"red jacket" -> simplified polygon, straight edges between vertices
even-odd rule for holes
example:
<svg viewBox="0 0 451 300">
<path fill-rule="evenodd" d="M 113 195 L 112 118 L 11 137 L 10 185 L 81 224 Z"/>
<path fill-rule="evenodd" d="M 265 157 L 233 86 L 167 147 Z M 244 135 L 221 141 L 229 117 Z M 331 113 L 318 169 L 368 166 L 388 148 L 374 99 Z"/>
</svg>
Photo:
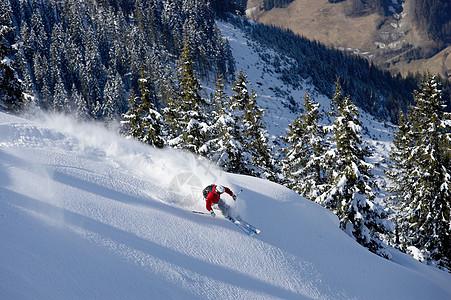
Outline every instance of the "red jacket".
<svg viewBox="0 0 451 300">
<path fill-rule="evenodd" d="M 220 194 L 216 193 L 216 184 L 210 192 L 209 192 L 206 198 L 206 208 L 208 211 L 212 210 L 212 208 L 211 206 L 216 203 L 220 200 Z M 229 188 L 225 187 L 225 192 L 231 196 L 233 195 L 233 193 Z"/>
</svg>

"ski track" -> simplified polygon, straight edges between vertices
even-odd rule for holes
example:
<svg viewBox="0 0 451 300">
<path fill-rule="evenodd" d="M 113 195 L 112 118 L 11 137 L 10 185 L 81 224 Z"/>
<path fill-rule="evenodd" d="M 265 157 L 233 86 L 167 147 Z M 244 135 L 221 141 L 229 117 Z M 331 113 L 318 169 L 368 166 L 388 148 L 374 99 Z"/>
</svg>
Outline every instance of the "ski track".
<svg viewBox="0 0 451 300">
<path fill-rule="evenodd" d="M 52 225 L 69 229 L 81 237 L 103 247 L 166 280 L 196 293 L 200 290 L 208 298 L 238 299 L 261 298 L 295 298 L 302 295 L 320 294 L 313 288 L 299 282 L 299 264 L 294 256 L 286 260 L 282 250 L 266 245 L 257 239 L 249 239 L 225 220 L 212 220 L 192 217 L 185 212 L 149 197 L 149 191 L 162 191 L 161 187 L 123 174 L 122 170 L 114 167 L 124 165 L 124 157 L 107 157 L 103 151 L 89 144 L 90 137 L 84 137 L 81 148 L 74 139 L 36 125 L 16 123 L 11 126 L 2 125 L 1 134 L 5 137 L 1 143 L 3 160 L 14 164 L 10 180 L 15 189 L 22 191 L 27 203 L 10 203 Z M 236 282 L 248 282 L 241 285 Z"/>
</svg>

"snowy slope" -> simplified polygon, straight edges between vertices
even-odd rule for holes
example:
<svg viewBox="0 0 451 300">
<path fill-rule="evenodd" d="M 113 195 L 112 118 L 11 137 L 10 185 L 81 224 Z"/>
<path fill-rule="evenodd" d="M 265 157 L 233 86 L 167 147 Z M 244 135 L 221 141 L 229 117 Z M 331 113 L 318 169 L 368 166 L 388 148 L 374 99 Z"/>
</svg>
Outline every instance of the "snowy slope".
<svg viewBox="0 0 451 300">
<path fill-rule="evenodd" d="M 262 61 L 261 56 L 270 57 L 270 61 L 277 57 L 283 57 L 283 62 L 290 61 L 290 58 L 265 47 L 249 39 L 245 33 L 230 23 L 216 22 L 223 35 L 228 41 L 235 59 L 237 69 L 241 69 L 248 79 L 250 83 L 250 87 L 253 88 L 258 96 L 257 101 L 259 106 L 265 110 L 264 119 L 270 135 L 275 139 L 279 136 L 284 135 L 287 127 L 297 116 L 298 112 L 293 112 L 290 108 L 290 98 L 297 102 L 299 107 L 303 100 L 304 93 L 308 90 L 316 95 L 315 101 L 326 103 L 326 97 L 315 93 L 315 87 L 303 81 L 301 88 L 295 88 L 286 84 L 280 79 L 280 75 L 273 66 Z"/>
<path fill-rule="evenodd" d="M 369 253 L 338 228 L 336 217 L 328 211 L 281 186 L 263 180 L 224 173 L 203 160 L 177 150 L 156 150 L 118 136 L 96 125 L 76 124 L 67 118 L 59 116 L 48 117 L 40 121 L 30 121 L 0 113 L 0 299 L 274 299 L 451 299 L 451 275 L 419 263 L 408 256 L 392 250 L 393 262 Z M 250 237 L 224 218 L 192 214 L 191 209 L 204 210 L 200 188 L 214 181 L 227 185 L 235 191 L 244 190 L 237 201 L 225 198 L 243 218 L 262 229 L 260 236 Z"/>
<path fill-rule="evenodd" d="M 316 102 L 320 103 L 323 116 L 322 123 L 329 126 L 332 121 L 326 114 L 330 105 L 330 99 L 316 90 L 315 86 L 305 79 L 298 87 L 294 87 L 281 80 L 281 75 L 274 66 L 263 61 L 262 57 L 270 58 L 269 61 L 273 61 L 277 57 L 281 64 L 280 68 L 290 68 L 290 63 L 292 59 L 284 54 L 264 46 L 252 40 L 242 31 L 230 23 L 217 22 L 223 36 L 228 40 L 236 62 L 237 69 L 242 69 L 249 81 L 249 85 L 253 88 L 258 96 L 257 101 L 259 106 L 265 110 L 264 119 L 269 134 L 272 140 L 276 140 L 281 136 L 285 135 L 289 124 L 302 112 L 305 92 L 309 91 L 312 99 Z M 368 113 L 360 110 L 364 140 L 380 154 L 387 156 L 392 138 L 393 126 L 383 124 Z"/>
</svg>

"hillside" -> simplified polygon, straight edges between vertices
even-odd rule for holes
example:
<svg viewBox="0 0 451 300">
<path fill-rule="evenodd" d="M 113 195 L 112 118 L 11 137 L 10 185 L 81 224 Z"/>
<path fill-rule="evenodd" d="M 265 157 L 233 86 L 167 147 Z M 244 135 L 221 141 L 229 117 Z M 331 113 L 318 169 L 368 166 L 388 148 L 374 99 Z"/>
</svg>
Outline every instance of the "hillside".
<svg viewBox="0 0 451 300">
<path fill-rule="evenodd" d="M 260 14 L 250 15 L 260 23 L 275 25 L 282 28 L 288 28 L 301 35 L 311 39 L 317 40 L 329 46 L 343 47 L 355 49 L 374 49 L 372 42 L 373 34 L 379 18 L 376 14 L 367 15 L 354 18 L 346 18 L 342 9 L 341 10 L 342 3 L 329 3 L 328 0 L 311 1 L 305 0 L 295 0 L 294 2 L 282 8 L 275 8 L 269 11 L 261 11 Z M 247 6 L 258 5 L 257 1 L 249 1 Z"/>
<path fill-rule="evenodd" d="M 392 258 L 387 260 L 373 254 L 358 244 L 338 227 L 338 219 L 331 212 L 279 185 L 255 178 L 225 173 L 204 159 L 179 150 L 169 149 L 158 150 L 118 135 L 100 125 L 76 122 L 62 115 L 40 115 L 32 104 L 31 111 L 39 116 L 19 118 L 0 113 L 0 254 L 0 298 L 11 299 L 146 299 L 150 298 L 189 299 L 420 299 L 426 298 L 449 299 L 451 294 L 449 274 L 427 266 L 391 248 L 386 249 Z M 238 19 L 233 22 L 215 22 L 227 42 L 237 68 L 244 70 L 257 94 L 258 106 L 265 109 L 264 121 L 271 144 L 280 146 L 280 137 L 301 110 L 300 101 L 308 90 L 324 111 L 328 110 L 330 98 L 322 93 L 313 76 L 299 77 L 299 72 L 309 62 L 313 67 L 322 58 L 334 58 L 331 54 L 311 55 L 315 45 L 296 41 L 308 54 L 298 57 L 286 56 L 279 46 L 259 42 L 258 36 L 270 32 L 254 24 L 242 24 Z M 252 238 L 224 218 L 192 214 L 191 210 L 206 211 L 200 195 L 201 188 L 212 182 L 220 182 L 236 191 L 244 189 L 236 203 L 225 197 L 239 216 L 263 230 L 260 235 Z M 363 110 L 361 115 L 364 144 L 375 150 L 369 161 L 377 165 L 374 173 L 383 190 L 386 182 L 382 171 L 392 139 L 392 126 L 378 122 Z M 215 86 L 205 77 L 201 85 L 206 94 L 214 91 Z M 291 84 L 287 83 L 291 72 L 297 75 Z M 328 125 L 331 121 L 326 115 L 320 122 Z M 384 193 L 382 189 L 376 201 L 383 202 Z M 350 66 L 349 61 L 343 60 L 341 64 Z"/>
<path fill-rule="evenodd" d="M 318 41 L 326 45 L 356 53 L 370 59 L 380 66 L 395 72 L 401 72 L 404 76 L 410 71 L 414 73 L 418 71 L 423 72 L 428 70 L 446 77 L 451 75 L 448 68 L 442 68 L 442 62 L 437 66 L 437 60 L 442 59 L 443 55 L 435 54 L 437 45 L 418 30 L 412 19 L 411 1 L 405 1 L 402 6 L 402 12 L 386 16 L 382 16 L 375 11 L 364 11 L 357 15 L 350 15 L 346 13 L 348 2 L 331 3 L 327 0 L 310 1 L 306 0 L 296 0 L 284 7 L 263 11 L 260 0 L 248 1 L 248 16 L 252 19 L 262 23 L 290 29 L 301 36 Z M 443 63 L 445 65 L 450 63 L 450 58 L 445 57 Z M 416 53 L 416 59 L 411 53 Z M 422 60 L 417 61 L 418 57 Z"/>
<path fill-rule="evenodd" d="M 41 117 L 41 121 L 31 121 L 0 113 L 0 208 L 0 253 L 0 299 L 146 299 L 150 298 L 183 299 L 347 299 L 449 299 L 451 278 L 449 274 L 419 263 L 409 256 L 392 249 L 392 262 L 374 255 L 357 244 L 338 228 L 336 217 L 323 208 L 278 185 L 254 178 L 223 173 L 203 160 L 176 150 L 157 150 L 118 136 L 94 124 L 77 124 L 64 116 Z M 200 187 L 214 181 L 224 183 L 234 190 L 244 189 L 233 208 L 247 220 L 262 229 L 262 234 L 253 238 L 249 237 L 227 220 L 191 214 L 192 209 L 202 210 L 204 204 L 199 194 Z"/>
<path fill-rule="evenodd" d="M 440 74 L 445 77 L 449 79 L 451 78 L 451 57 L 449 54 L 451 50 L 451 46 L 449 46 L 444 49 L 432 57 L 427 59 L 421 59 L 413 60 L 406 64 L 403 60 L 399 60 L 395 56 L 390 62 L 393 66 L 390 68 L 400 72 L 403 74 L 414 73 L 420 70 L 428 70 L 434 74 Z"/>
<path fill-rule="evenodd" d="M 26 46 L 2 61 L 15 62 L 20 70 L 17 74 L 33 101 L 26 107 L 34 113 L 41 109 L 72 116 L 80 122 L 96 119 L 110 129 L 151 144 L 147 134 L 160 123 L 163 151 L 121 141 L 119 137 L 62 117 L 38 121 L 21 129 L 14 121 L 11 129 L 6 125 L 5 146 L 30 145 L 23 157 L 33 157 L 20 165 L 30 164 L 34 174 L 44 173 L 49 182 L 38 186 L 43 190 L 29 188 L 26 197 L 72 197 L 65 191 L 54 194 L 60 184 L 100 196 L 102 204 L 107 197 L 126 205 L 130 195 L 132 204 L 146 207 L 148 198 L 164 203 L 156 208 L 163 212 L 151 226 L 165 232 L 166 218 L 180 225 L 185 223 L 165 213 L 165 205 L 187 209 L 204 210 L 195 194 L 213 178 L 246 190 L 273 190 L 257 197 L 255 193 L 248 194 L 253 198 L 281 198 L 288 190 L 245 177 L 228 175 L 204 160 L 170 148 L 186 149 L 210 159 L 231 172 L 284 181 L 291 173 L 283 171 L 285 136 L 289 124 L 304 111 L 302 101 L 307 92 L 320 106 L 321 126 L 331 125 L 334 118 L 326 114 L 334 91 L 334 83 L 339 76 L 344 91 L 360 109 L 359 125 L 352 127 L 362 133 L 365 152 L 365 162 L 375 165 L 371 172 L 375 177 L 373 208 L 391 209 L 387 194 L 388 183 L 385 173 L 394 127 L 390 122 L 410 101 L 417 81 L 411 79 L 403 80 L 377 68 L 362 57 L 349 55 L 295 35 L 290 31 L 263 25 L 235 16 L 218 20 L 203 1 L 162 0 L 122 2 L 120 6 L 102 1 L 84 2 L 59 2 L 54 7 L 51 1 L 17 3 L 11 0 L 12 15 L 11 40 L 24 41 Z M 108 240 L 116 232 L 71 213 L 85 210 L 99 218 L 121 219 L 109 223 L 142 237 L 141 230 L 147 227 L 144 222 L 124 213 L 115 214 L 116 205 L 101 208 L 97 203 L 68 203 L 63 203 L 76 208 L 68 213 L 51 209 L 57 216 L 68 215 L 70 226 L 86 222 L 94 230 L 82 234 L 89 239 L 111 247 L 143 266 L 140 254 L 125 247 L 132 238 L 119 234 L 119 246 Z M 293 273 L 294 283 L 280 275 L 280 286 L 297 286 L 290 289 L 296 296 L 324 294 L 323 298 L 336 298 L 339 292 L 328 293 L 321 287 L 317 293 L 297 284 L 306 278 L 297 274 L 298 261 L 287 262 L 289 273 Z M 239 201 L 236 210 L 246 219 L 259 226 L 272 218 L 268 213 L 260 223 L 260 209 L 278 211 L 275 206 L 257 205 L 257 218 Z M 219 110 L 237 101 L 237 92 L 251 92 L 254 108 L 245 112 L 236 110 Z M 251 132 L 243 127 L 228 135 L 234 125 L 251 125 L 246 116 L 257 116 L 256 126 L 262 146 L 250 143 Z M 164 247 L 180 249 L 171 242 L 159 243 L 152 240 L 157 246 L 158 259 L 183 261 L 185 257 L 172 252 L 168 255 Z M 299 241 L 284 241 L 292 236 L 273 233 L 273 238 L 293 251 L 303 247 Z M 52 154 L 33 151 L 55 146 L 60 156 L 54 164 L 38 161 Z M 215 75 L 224 71 L 224 98 L 220 100 Z M 425 243 L 420 243 L 408 251 L 421 262 Z M 71 159 L 63 158 L 66 154 L 74 156 L 76 161 L 68 163 L 70 171 L 52 168 Z M 385 232 L 379 239 L 393 245 L 399 245 L 391 232 Z M 183 281 L 186 277 L 185 272 L 152 264 L 153 268 L 179 274 Z M 16 161 L 13 148 L 5 157 L 5 167 Z M 194 83 L 190 91 L 181 85 L 185 75 Z M 282 294 L 276 289 L 268 294 L 288 299 L 291 294 Z M 4 191 L 8 198 L 16 198 L 20 192 Z M 137 133 L 126 125 L 133 122 L 142 131 Z M 288 221 L 296 232 L 303 223 Z M 404 266 L 395 252 L 387 256 Z M 237 85 L 233 78 L 244 78 L 244 85 Z M 234 160 L 235 153 L 252 160 Z M 263 166 L 256 163 L 265 155 L 268 159 Z M 110 163 L 115 167 L 117 172 L 102 168 Z M 226 268 L 224 262 L 202 258 Z M 246 275 L 265 272 L 259 269 L 251 269 Z M 222 145 L 238 146 L 230 153 Z M 283 263 L 275 262 L 276 268 L 287 269 Z M 283 199 L 301 199 L 292 193 Z M 195 251 L 190 248 L 181 252 L 192 255 Z M 388 229 L 393 229 L 389 220 L 383 220 Z M 68 46 L 64 56 L 55 55 Z M 106 233 L 107 238 L 99 238 L 97 232 Z M 195 280 L 189 275 L 184 286 Z M 10 174 L 6 172 L 4 177 L 8 185 Z M 292 218 L 301 215 L 294 208 Z M 207 266 L 206 277 L 214 273 Z M 183 294 L 175 287 L 176 298 Z M 213 248 L 211 252 L 230 254 Z M 245 257 L 237 262 L 246 266 Z M 138 189 L 133 183 L 136 179 L 140 181 Z M 93 283 L 97 275 L 88 275 Z M 161 281 L 158 274 L 155 278 L 158 286 Z M 240 168 L 230 168 L 237 161 Z M 139 252 L 144 248 L 139 238 Z M 257 155 L 255 149 L 266 150 Z M 336 146 L 331 139 L 330 150 Z M 194 240 L 195 245 L 207 243 Z M 191 100 L 182 95 L 194 95 Z M 80 146 L 73 139 L 83 141 Z M 237 285 L 232 279 L 227 284 Z M 307 182 L 296 178 L 294 182 Z M 192 138 L 203 137 L 194 142 Z M 75 192 L 76 197 L 85 196 Z"/>
</svg>

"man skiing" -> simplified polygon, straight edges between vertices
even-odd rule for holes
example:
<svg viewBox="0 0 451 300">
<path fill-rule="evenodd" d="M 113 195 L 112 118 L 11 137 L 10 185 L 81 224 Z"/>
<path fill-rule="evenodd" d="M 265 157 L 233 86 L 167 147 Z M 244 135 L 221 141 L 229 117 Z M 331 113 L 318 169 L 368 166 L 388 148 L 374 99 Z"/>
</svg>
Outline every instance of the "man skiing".
<svg viewBox="0 0 451 300">
<path fill-rule="evenodd" d="M 219 209 L 220 209 L 222 214 L 227 218 L 229 217 L 230 206 L 225 203 L 219 196 L 225 192 L 232 197 L 235 202 L 236 200 L 236 195 L 227 187 L 221 185 L 217 185 L 213 184 L 206 187 L 203 191 L 203 195 L 205 199 L 206 203 L 206 208 L 211 214 L 214 218 L 216 215 L 214 211 L 213 212 L 212 206 L 217 204 Z"/>
<path fill-rule="evenodd" d="M 258 229 L 252 225 L 243 220 L 238 216 L 231 216 L 230 206 L 225 203 L 219 196 L 225 192 L 230 195 L 235 202 L 237 197 L 229 188 L 219 185 L 212 184 L 203 189 L 203 196 L 206 202 L 206 208 L 214 218 L 216 215 L 211 206 L 217 205 L 223 215 L 229 220 L 250 236 L 260 233 L 260 229 Z M 195 213 L 202 213 L 200 212 L 192 211 Z"/>
</svg>

